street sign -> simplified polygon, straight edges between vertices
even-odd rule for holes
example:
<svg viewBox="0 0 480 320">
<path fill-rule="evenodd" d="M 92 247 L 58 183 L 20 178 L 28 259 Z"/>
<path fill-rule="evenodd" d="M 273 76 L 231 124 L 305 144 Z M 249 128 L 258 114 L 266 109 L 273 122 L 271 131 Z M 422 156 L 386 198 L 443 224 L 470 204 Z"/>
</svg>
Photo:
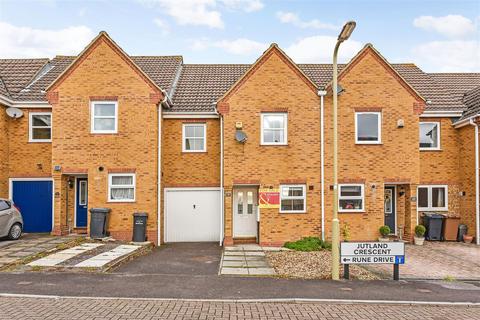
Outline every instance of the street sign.
<svg viewBox="0 0 480 320">
<path fill-rule="evenodd" d="M 341 253 L 340 260 L 341 264 L 405 264 L 405 250 L 403 242 L 341 242 Z"/>
</svg>

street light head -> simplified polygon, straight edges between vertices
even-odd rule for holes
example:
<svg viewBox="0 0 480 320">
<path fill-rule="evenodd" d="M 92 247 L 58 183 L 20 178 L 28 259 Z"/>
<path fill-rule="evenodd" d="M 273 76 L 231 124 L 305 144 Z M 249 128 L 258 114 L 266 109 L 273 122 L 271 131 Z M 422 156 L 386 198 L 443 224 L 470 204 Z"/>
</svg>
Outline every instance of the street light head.
<svg viewBox="0 0 480 320">
<path fill-rule="evenodd" d="M 338 41 L 342 41 L 341 42 L 348 40 L 356 26 L 356 22 L 354 21 L 348 21 L 343 27 L 338 37 Z"/>
</svg>

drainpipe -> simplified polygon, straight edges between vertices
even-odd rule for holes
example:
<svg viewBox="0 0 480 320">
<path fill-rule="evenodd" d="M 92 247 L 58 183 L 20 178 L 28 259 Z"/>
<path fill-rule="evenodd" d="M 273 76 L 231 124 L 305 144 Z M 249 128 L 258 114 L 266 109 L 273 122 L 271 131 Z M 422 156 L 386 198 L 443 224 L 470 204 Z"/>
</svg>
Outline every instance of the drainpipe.
<svg viewBox="0 0 480 320">
<path fill-rule="evenodd" d="M 164 106 L 170 108 L 172 105 L 171 101 L 166 91 L 162 90 L 164 97 L 158 106 L 158 142 L 157 153 L 158 151 L 157 158 L 158 159 L 157 166 L 157 205 L 157 246 L 161 246 L 161 202 L 162 198 L 161 187 L 161 181 L 162 169 L 161 167 L 162 163 L 161 150 L 162 152 L 161 146 L 161 142 L 162 136 L 161 132 L 162 128 L 162 107 Z"/>
<path fill-rule="evenodd" d="M 223 159 L 224 149 L 223 134 L 224 136 L 223 127 L 223 116 L 219 113 L 218 113 L 220 120 L 220 204 L 219 202 L 220 210 L 220 234 L 219 245 L 221 246 L 223 245 L 224 233 L 224 195 L 223 172 Z"/>
<path fill-rule="evenodd" d="M 325 241 L 325 232 L 324 227 L 325 213 L 325 209 L 324 202 L 325 204 L 324 189 L 325 180 L 324 177 L 324 98 L 327 93 L 325 90 L 318 90 L 318 94 L 320 97 L 320 140 L 321 144 L 320 146 L 321 168 L 320 172 L 321 184 L 321 236 L 323 241 Z"/>
<path fill-rule="evenodd" d="M 475 198 L 476 220 L 476 245 L 480 245 L 480 196 L 479 175 L 479 139 L 478 134 L 479 136 L 479 130 L 478 125 L 474 121 L 472 117 L 469 123 L 475 127 Z"/>
</svg>

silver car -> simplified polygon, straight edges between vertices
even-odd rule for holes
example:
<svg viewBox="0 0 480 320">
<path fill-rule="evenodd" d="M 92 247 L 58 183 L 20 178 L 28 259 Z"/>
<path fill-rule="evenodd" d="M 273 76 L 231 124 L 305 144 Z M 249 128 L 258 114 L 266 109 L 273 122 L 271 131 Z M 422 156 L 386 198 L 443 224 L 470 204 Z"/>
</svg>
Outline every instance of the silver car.
<svg viewBox="0 0 480 320">
<path fill-rule="evenodd" d="M 19 239 L 22 233 L 23 225 L 23 219 L 21 214 L 17 207 L 9 200 L 0 198 L 0 238 L 7 237 L 12 240 L 16 240 Z"/>
</svg>

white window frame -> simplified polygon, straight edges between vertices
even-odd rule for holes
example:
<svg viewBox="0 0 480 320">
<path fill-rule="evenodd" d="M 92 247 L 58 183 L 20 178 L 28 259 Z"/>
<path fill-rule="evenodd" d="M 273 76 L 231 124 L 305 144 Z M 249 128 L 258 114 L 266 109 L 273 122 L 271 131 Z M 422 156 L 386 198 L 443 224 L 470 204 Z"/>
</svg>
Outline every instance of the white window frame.
<svg viewBox="0 0 480 320">
<path fill-rule="evenodd" d="M 288 145 L 288 113 L 286 112 L 273 112 L 269 113 L 261 113 L 261 145 Z M 284 125 L 283 129 L 284 133 L 284 141 L 282 142 L 265 142 L 264 139 L 264 125 L 263 127 L 264 121 L 264 117 L 267 116 L 277 116 L 280 115 L 284 117 Z"/>
<path fill-rule="evenodd" d="M 355 112 L 355 143 L 358 144 L 382 144 L 382 112 Z M 359 115 L 363 115 L 365 114 L 373 114 L 378 115 L 378 120 L 377 124 L 378 128 L 378 141 L 359 141 L 358 138 L 358 117 Z"/>
<path fill-rule="evenodd" d="M 338 191 L 337 189 L 338 195 L 338 204 L 337 202 L 338 208 L 338 212 L 354 212 L 352 213 L 359 212 L 365 212 L 365 188 L 364 184 L 344 183 L 346 184 L 338 184 Z M 358 199 L 362 200 L 362 208 L 358 209 L 345 209 L 341 208 L 340 204 L 340 200 L 346 200 L 344 199 L 358 200 Z M 341 190 L 342 186 L 360 186 L 361 190 L 361 195 L 359 196 L 341 196 Z"/>
<path fill-rule="evenodd" d="M 182 126 L 182 152 L 191 153 L 207 152 L 207 127 L 206 123 L 184 123 Z M 203 126 L 204 134 L 203 140 L 204 139 L 203 149 L 199 150 L 190 150 L 186 149 L 186 139 L 189 138 L 194 138 L 194 137 L 187 137 L 186 134 L 186 127 L 191 127 L 194 126 Z M 195 137 L 197 139 L 199 139 L 199 137 Z"/>
<path fill-rule="evenodd" d="M 136 174 L 134 173 L 110 173 L 108 176 L 108 197 L 107 202 L 135 202 L 136 200 Z M 132 188 L 132 186 L 134 190 L 133 193 L 133 199 L 111 199 L 111 191 L 112 187 L 115 188 Z M 133 177 L 132 184 L 133 185 L 117 185 L 113 186 L 112 183 L 112 178 L 118 176 L 127 177 L 125 176 Z"/>
<path fill-rule="evenodd" d="M 91 108 L 90 106 L 91 120 L 90 118 L 91 126 L 91 133 L 94 134 L 114 134 L 118 133 L 118 101 L 91 101 L 90 104 Z M 95 119 L 100 118 L 98 119 L 105 118 L 113 118 L 110 116 L 95 116 L 95 115 L 94 111 L 97 104 L 114 104 L 115 108 L 114 122 L 115 126 L 113 130 L 95 130 L 95 125 L 94 127 Z"/>
<path fill-rule="evenodd" d="M 418 185 L 417 188 L 417 195 L 416 193 L 417 201 L 417 210 L 420 211 L 448 211 L 448 185 Z M 444 188 L 445 190 L 445 206 L 443 207 L 432 207 L 432 189 L 435 188 Z M 427 188 L 427 197 L 428 207 L 420 207 L 419 204 L 419 196 L 418 192 L 419 188 Z"/>
<path fill-rule="evenodd" d="M 305 213 L 307 209 L 306 184 L 283 184 L 285 185 L 280 185 L 280 201 L 279 212 L 282 213 Z M 286 199 L 284 200 L 302 199 L 304 203 L 304 207 L 303 210 L 282 210 L 282 200 Z M 288 196 L 284 197 L 282 192 L 284 187 L 301 187 L 303 191 L 303 196 Z"/>
<path fill-rule="evenodd" d="M 52 129 L 53 123 L 52 112 L 30 112 L 29 115 L 29 142 L 51 142 L 52 140 Z M 45 126 L 33 126 L 33 116 L 35 116 L 36 115 L 49 115 L 50 117 L 50 122 L 51 122 L 49 127 Z M 33 129 L 36 128 L 49 128 L 50 130 L 50 139 L 34 139 L 33 136 Z"/>
<path fill-rule="evenodd" d="M 436 124 L 437 126 L 437 147 L 419 147 L 419 150 L 424 151 L 430 151 L 441 150 L 441 124 L 440 122 L 430 121 L 422 121 L 420 122 L 419 123 L 419 136 L 420 134 L 420 128 L 421 124 Z M 419 143 L 420 145 L 420 140 Z"/>
</svg>

